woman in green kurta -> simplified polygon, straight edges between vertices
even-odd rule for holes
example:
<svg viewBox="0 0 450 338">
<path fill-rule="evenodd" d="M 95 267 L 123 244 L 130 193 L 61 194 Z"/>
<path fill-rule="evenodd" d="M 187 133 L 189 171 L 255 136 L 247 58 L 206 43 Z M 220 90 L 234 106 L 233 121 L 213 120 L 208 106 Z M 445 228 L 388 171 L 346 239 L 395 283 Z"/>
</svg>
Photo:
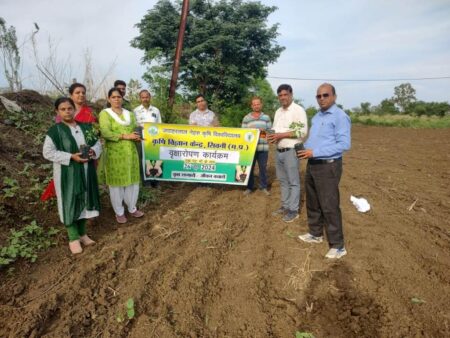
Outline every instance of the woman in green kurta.
<svg viewBox="0 0 450 338">
<path fill-rule="evenodd" d="M 143 213 L 136 208 L 139 191 L 139 183 L 140 179 L 138 154 L 137 153 L 135 143 L 141 141 L 140 136 L 133 131 L 137 125 L 134 114 L 122 108 L 123 97 L 118 89 L 113 88 L 108 91 L 108 100 L 111 106 L 100 113 L 99 122 L 101 135 L 105 141 L 105 148 L 103 162 L 104 178 L 105 182 L 109 187 L 111 202 L 116 215 L 116 219 L 118 223 L 123 223 L 127 222 L 123 201 L 127 205 L 130 215 L 134 217 L 142 217 Z"/>
</svg>

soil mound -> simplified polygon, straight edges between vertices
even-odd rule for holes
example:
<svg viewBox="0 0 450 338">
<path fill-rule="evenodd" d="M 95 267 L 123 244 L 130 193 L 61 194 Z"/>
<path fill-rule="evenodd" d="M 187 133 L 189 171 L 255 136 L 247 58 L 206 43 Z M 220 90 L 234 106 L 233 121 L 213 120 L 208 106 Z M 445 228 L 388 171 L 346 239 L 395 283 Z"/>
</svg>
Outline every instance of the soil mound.
<svg viewBox="0 0 450 338">
<path fill-rule="evenodd" d="M 16 93 L 3 93 L 2 96 L 14 102 L 21 107 L 22 112 L 8 112 L 0 100 L 0 229 L 0 244 L 4 244 L 4 240 L 9 234 L 8 229 L 13 228 L 17 229 L 35 219 L 39 225 L 45 225 L 49 219 L 48 212 L 40 202 L 39 197 L 51 176 L 51 165 L 42 158 L 42 146 L 45 134 L 48 128 L 53 122 L 52 98 L 44 96 L 33 90 L 24 90 Z"/>
<path fill-rule="evenodd" d="M 37 92 L 33 90 L 23 90 L 19 92 L 8 93 L 0 94 L 10 100 L 15 101 L 24 111 L 32 113 L 43 109 L 51 111 L 53 105 L 53 101 L 50 97 L 42 95 Z M 5 114 L 5 108 L 0 101 L 0 114 Z"/>
</svg>

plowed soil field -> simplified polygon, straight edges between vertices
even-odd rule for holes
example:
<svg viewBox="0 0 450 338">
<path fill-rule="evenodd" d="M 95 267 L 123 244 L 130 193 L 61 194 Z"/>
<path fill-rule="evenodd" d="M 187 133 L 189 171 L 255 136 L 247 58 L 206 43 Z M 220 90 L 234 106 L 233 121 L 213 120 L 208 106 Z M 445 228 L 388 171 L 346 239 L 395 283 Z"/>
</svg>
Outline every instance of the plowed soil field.
<svg viewBox="0 0 450 338">
<path fill-rule="evenodd" d="M 341 202 L 348 255 L 338 261 L 329 262 L 325 258 L 327 243 L 311 245 L 299 242 L 296 237 L 307 230 L 303 195 L 301 218 L 288 225 L 270 214 L 279 206 L 279 185 L 275 179 L 273 156 L 269 164 L 272 196 L 266 196 L 259 191 L 245 197 L 240 189 L 229 187 L 201 187 L 190 184 L 162 184 L 160 204 L 147 207 L 145 217 L 119 226 L 115 223 L 111 209 L 106 210 L 89 230 L 97 244 L 73 258 L 62 235 L 57 246 L 41 256 L 35 265 L 18 264 L 13 273 L 0 272 L 0 337 L 295 337 L 296 331 L 311 333 L 318 337 L 450 337 L 450 130 L 418 130 L 354 126 L 352 150 L 345 155 L 343 177 L 341 183 Z M 350 195 L 366 197 L 373 209 L 364 214 L 358 212 L 349 200 Z M 126 303 L 131 297 L 134 301 L 134 318 L 128 320 Z M 301 164 L 303 177 L 306 162 Z"/>
</svg>

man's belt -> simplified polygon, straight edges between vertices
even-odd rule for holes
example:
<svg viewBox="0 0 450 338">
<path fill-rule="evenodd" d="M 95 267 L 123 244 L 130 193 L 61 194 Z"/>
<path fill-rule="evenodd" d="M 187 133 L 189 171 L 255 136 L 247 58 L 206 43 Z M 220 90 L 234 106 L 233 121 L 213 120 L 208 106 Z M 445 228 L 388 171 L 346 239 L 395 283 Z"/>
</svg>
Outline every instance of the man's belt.
<svg viewBox="0 0 450 338">
<path fill-rule="evenodd" d="M 277 148 L 277 151 L 281 153 L 294 149 L 292 148 Z"/>
<path fill-rule="evenodd" d="M 342 159 L 342 157 L 334 159 L 310 159 L 308 160 L 308 164 L 314 165 L 319 164 L 326 164 L 335 162 L 343 160 Z"/>
</svg>

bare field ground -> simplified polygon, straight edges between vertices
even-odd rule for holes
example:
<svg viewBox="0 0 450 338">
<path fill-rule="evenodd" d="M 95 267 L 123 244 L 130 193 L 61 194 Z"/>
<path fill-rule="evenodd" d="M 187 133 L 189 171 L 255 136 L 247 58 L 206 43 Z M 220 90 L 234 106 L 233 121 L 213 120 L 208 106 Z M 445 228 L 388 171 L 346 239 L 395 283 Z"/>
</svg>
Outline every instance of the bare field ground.
<svg viewBox="0 0 450 338">
<path fill-rule="evenodd" d="M 270 215 L 279 205 L 279 185 L 275 179 L 273 160 L 269 164 L 272 196 L 266 196 L 258 191 L 245 198 L 241 190 L 229 187 L 199 187 L 189 184 L 163 184 L 161 203 L 147 208 L 144 219 L 117 226 L 110 210 L 106 210 L 90 229 L 98 243 L 76 258 L 69 254 L 65 240 L 45 254 L 33 265 L 19 264 L 12 275 L 0 272 L 0 337 L 295 337 L 296 331 L 313 333 L 317 337 L 450 337 L 450 130 L 419 130 L 354 126 L 353 131 L 353 148 L 344 158 L 344 172 L 341 184 L 341 198 L 348 255 L 335 263 L 324 260 L 327 244 L 307 245 L 298 241 L 295 236 L 307 230 L 304 201 L 300 220 L 288 225 Z M 351 194 L 367 198 L 373 209 L 367 214 L 358 213 L 349 200 Z M 125 302 L 130 298 L 134 299 L 136 316 L 127 321 Z M 412 298 L 423 300 L 421 304 L 413 303 Z M 302 162 L 302 176 L 306 166 Z"/>
</svg>

